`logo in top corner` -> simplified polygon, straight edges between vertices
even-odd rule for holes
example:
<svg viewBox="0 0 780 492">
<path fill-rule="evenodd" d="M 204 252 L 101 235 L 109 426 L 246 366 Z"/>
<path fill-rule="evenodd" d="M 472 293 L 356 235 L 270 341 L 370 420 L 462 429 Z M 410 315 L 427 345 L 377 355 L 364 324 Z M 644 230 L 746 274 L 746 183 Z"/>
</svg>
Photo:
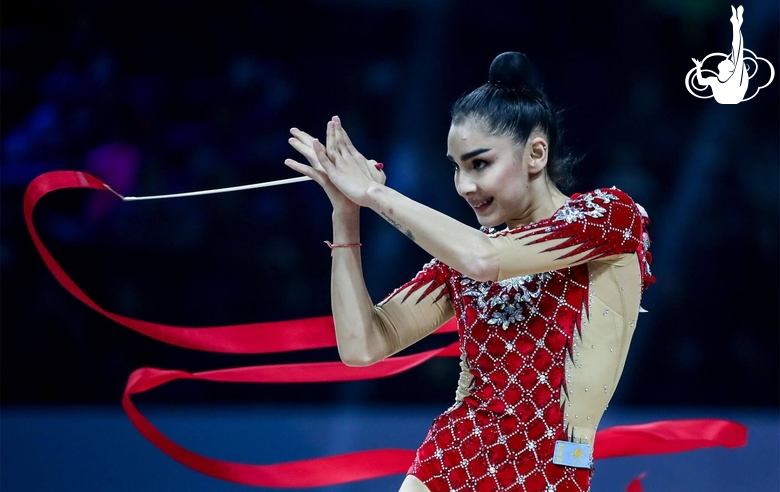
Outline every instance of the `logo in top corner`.
<svg viewBox="0 0 780 492">
<path fill-rule="evenodd" d="M 704 99 L 712 97 L 720 104 L 735 104 L 752 99 L 763 88 L 769 85 L 774 77 L 774 68 L 769 61 L 758 56 L 750 50 L 745 48 L 741 31 L 744 9 L 741 5 L 736 10 L 731 6 L 732 14 L 730 20 L 732 27 L 732 50 L 730 54 L 714 53 L 708 55 L 700 61 L 692 59 L 695 65 L 687 74 L 685 78 L 686 89 L 695 97 Z M 759 67 L 763 66 L 759 61 L 764 62 L 768 68 L 768 77 L 763 75 L 755 81 L 749 82 L 760 72 Z M 711 57 L 714 62 L 720 60 L 717 66 L 717 72 L 702 67 Z M 756 89 L 746 98 L 749 84 Z M 763 85 L 757 85 L 762 80 L 767 80 Z"/>
</svg>

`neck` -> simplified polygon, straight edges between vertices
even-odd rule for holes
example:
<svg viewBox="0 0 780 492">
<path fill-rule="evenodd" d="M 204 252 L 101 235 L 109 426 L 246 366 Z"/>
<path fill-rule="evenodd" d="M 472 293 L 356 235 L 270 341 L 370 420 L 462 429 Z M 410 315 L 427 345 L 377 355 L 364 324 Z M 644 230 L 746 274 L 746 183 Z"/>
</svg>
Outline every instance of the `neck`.
<svg viewBox="0 0 780 492">
<path fill-rule="evenodd" d="M 529 189 L 532 193 L 533 198 L 525 214 L 521 218 L 507 220 L 507 226 L 510 229 L 536 222 L 549 218 L 567 201 L 569 197 L 562 193 L 545 175 L 529 183 Z"/>
</svg>

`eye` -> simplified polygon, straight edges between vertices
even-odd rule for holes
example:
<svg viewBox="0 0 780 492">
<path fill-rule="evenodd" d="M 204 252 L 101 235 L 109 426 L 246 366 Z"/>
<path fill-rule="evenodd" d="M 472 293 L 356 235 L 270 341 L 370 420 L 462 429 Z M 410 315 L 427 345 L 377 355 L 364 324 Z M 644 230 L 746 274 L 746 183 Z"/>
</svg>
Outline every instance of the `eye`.
<svg viewBox="0 0 780 492">
<path fill-rule="evenodd" d="M 453 172 L 458 172 L 459 168 L 459 165 L 458 167 L 457 163 L 451 161 L 452 169 L 453 167 Z"/>
<path fill-rule="evenodd" d="M 476 159 L 472 161 L 472 166 L 474 170 L 480 170 L 485 168 L 488 164 L 488 162 L 483 160 L 477 159 Z"/>
</svg>

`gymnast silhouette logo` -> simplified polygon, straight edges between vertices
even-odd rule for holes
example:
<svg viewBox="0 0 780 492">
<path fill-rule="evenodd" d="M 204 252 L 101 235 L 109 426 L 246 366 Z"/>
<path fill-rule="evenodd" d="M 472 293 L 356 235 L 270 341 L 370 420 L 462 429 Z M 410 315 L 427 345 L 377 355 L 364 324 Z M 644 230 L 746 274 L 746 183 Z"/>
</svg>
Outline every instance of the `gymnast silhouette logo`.
<svg viewBox="0 0 780 492">
<path fill-rule="evenodd" d="M 774 77 L 774 68 L 768 60 L 757 56 L 751 50 L 744 48 L 741 30 L 744 8 L 740 5 L 736 10 L 731 5 L 732 15 L 730 19 L 733 34 L 731 54 L 713 53 L 707 56 L 701 61 L 692 58 L 695 67 L 688 72 L 685 79 L 686 88 L 695 97 L 704 99 L 712 97 L 720 104 L 735 104 L 752 99 L 763 88 L 769 85 Z M 757 87 L 749 97 L 745 98 L 750 80 L 759 72 L 759 60 L 765 62 L 769 69 L 768 81 L 762 85 Z M 705 62 L 711 58 L 715 60 L 722 59 L 717 66 L 718 72 L 702 68 Z M 708 86 L 713 91 L 708 95 L 700 95 L 695 92 L 708 93 Z M 703 74 L 712 75 L 704 78 Z"/>
</svg>

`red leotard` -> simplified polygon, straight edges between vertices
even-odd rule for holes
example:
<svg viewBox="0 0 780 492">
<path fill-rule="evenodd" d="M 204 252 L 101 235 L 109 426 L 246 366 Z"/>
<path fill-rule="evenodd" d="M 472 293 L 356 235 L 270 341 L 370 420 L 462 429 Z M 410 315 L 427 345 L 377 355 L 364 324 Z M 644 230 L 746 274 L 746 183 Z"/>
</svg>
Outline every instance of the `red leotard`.
<svg viewBox="0 0 780 492">
<path fill-rule="evenodd" d="M 461 375 L 456 404 L 434 421 L 409 471 L 434 491 L 589 491 L 591 470 L 552 463 L 556 439 L 593 445 L 597 424 L 617 384 L 638 313 L 640 294 L 653 279 L 650 275 L 646 213 L 623 192 L 614 188 L 573 195 L 552 217 L 520 228 L 489 234 L 500 252 L 499 280 L 478 283 L 434 259 L 413 279 L 376 306 L 388 332 L 398 338 L 395 349 L 399 350 L 437 327 L 452 314 L 457 318 L 461 343 Z M 417 324 L 413 338 L 401 337 L 398 323 Z M 414 304 L 409 299 L 414 292 L 422 292 Z"/>
</svg>

